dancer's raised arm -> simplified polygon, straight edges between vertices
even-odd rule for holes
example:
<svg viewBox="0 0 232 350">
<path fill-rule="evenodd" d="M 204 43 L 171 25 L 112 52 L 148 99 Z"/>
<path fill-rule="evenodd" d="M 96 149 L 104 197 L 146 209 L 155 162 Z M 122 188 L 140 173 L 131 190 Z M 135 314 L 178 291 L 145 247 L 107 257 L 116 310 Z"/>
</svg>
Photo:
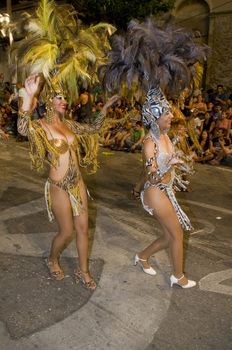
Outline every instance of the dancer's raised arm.
<svg viewBox="0 0 232 350">
<path fill-rule="evenodd" d="M 20 110 L 17 124 L 18 130 L 19 133 L 24 136 L 27 136 L 29 123 L 30 117 L 31 119 L 32 112 L 36 105 L 36 101 L 37 101 L 36 97 L 38 93 L 41 81 L 41 77 L 38 75 L 31 75 L 26 79 L 25 84 L 25 95 L 23 98 L 23 102 Z"/>
</svg>

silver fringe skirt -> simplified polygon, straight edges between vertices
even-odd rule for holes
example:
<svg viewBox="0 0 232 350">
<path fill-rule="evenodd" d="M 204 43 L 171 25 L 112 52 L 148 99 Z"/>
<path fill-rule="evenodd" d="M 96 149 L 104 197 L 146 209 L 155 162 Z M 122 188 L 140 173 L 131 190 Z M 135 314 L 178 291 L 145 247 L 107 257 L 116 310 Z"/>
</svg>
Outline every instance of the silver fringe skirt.
<svg viewBox="0 0 232 350">
<path fill-rule="evenodd" d="M 172 187 L 173 182 L 172 178 L 171 181 L 167 184 L 160 183 L 158 184 L 152 184 L 148 181 L 146 182 L 144 186 L 144 190 L 141 192 L 140 196 L 143 207 L 150 215 L 154 215 L 154 210 L 144 203 L 144 191 L 150 187 L 153 187 L 158 188 L 166 194 L 173 206 L 177 215 L 179 221 L 183 229 L 187 231 L 193 230 L 193 226 L 192 226 L 188 217 L 182 209 L 178 203 L 176 198 Z"/>
</svg>

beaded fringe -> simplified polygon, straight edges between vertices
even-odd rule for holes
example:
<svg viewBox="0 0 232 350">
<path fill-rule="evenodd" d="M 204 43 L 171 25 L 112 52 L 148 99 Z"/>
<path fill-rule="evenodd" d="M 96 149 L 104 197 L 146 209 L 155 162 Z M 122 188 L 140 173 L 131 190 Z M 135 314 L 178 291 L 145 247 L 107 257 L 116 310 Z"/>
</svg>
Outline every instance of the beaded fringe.
<svg viewBox="0 0 232 350">
<path fill-rule="evenodd" d="M 177 215 L 179 221 L 181 225 L 184 230 L 189 231 L 193 229 L 193 226 L 192 226 L 188 217 L 181 208 L 178 203 L 175 196 L 174 192 L 171 187 L 164 184 L 159 184 L 154 187 L 158 188 L 166 194 L 173 206 Z M 143 207 L 150 215 L 154 215 L 154 210 L 144 203 L 144 191 L 142 191 L 140 196 Z M 145 185 L 145 189 L 151 186 L 152 185 L 146 186 L 146 183 Z"/>
</svg>

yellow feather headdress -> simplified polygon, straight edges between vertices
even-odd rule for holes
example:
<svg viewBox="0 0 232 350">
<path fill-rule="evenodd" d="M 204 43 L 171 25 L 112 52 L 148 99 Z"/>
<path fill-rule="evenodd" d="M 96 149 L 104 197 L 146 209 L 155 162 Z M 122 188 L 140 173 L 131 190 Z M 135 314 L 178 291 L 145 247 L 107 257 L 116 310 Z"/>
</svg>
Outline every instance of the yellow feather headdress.
<svg viewBox="0 0 232 350">
<path fill-rule="evenodd" d="M 27 16 L 28 20 L 25 28 L 27 33 L 26 38 L 22 40 L 20 46 L 16 51 L 18 69 L 26 71 L 24 75 L 42 73 L 45 78 L 50 90 L 59 91 L 63 90 L 68 91 L 68 97 L 70 103 L 76 99 L 78 95 L 78 87 L 82 82 L 92 83 L 97 81 L 97 67 L 106 61 L 106 52 L 110 47 L 108 39 L 111 34 L 116 30 L 112 25 L 105 23 L 101 23 L 87 28 L 83 26 L 77 18 L 76 13 L 71 5 L 58 5 L 52 0 L 41 0 L 38 6 L 35 17 Z"/>
</svg>

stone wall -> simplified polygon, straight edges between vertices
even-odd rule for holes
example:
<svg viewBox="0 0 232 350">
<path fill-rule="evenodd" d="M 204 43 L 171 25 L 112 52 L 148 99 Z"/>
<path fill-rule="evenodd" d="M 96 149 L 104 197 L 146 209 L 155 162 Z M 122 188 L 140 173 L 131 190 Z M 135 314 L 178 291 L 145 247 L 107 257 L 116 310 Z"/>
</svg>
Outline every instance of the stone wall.
<svg viewBox="0 0 232 350">
<path fill-rule="evenodd" d="M 206 88 L 211 87 L 216 87 L 217 84 L 223 84 L 228 90 L 232 91 L 232 43 L 231 45 L 232 37 L 232 2 L 219 0 L 176 0 L 175 5 L 174 15 L 177 16 L 186 28 L 196 30 L 199 26 L 199 31 L 203 34 L 204 42 L 210 46 L 211 50 L 211 54 L 207 62 L 206 75 Z M 208 6 L 208 11 L 205 10 Z"/>
<path fill-rule="evenodd" d="M 232 90 L 232 12 L 226 13 L 216 13 L 210 15 L 210 19 L 209 38 L 208 43 L 211 48 L 211 53 L 210 57 L 208 61 L 207 76 L 207 80 L 206 81 L 208 86 L 213 86 L 219 83 Z"/>
</svg>

